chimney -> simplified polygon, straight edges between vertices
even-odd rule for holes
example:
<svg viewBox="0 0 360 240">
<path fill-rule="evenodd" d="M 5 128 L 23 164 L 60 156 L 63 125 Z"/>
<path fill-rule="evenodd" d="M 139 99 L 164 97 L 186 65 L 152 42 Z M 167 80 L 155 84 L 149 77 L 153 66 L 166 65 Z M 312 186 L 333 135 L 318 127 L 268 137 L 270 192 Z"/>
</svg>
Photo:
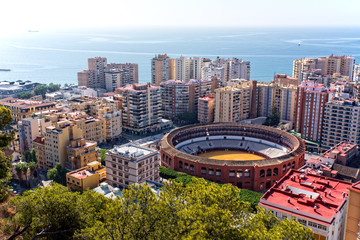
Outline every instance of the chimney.
<svg viewBox="0 0 360 240">
<path fill-rule="evenodd" d="M 290 203 L 290 196 L 288 199 L 288 203 Z"/>
<path fill-rule="evenodd" d="M 324 192 L 325 196 L 326 198 L 327 196 L 327 191 Z"/>
</svg>

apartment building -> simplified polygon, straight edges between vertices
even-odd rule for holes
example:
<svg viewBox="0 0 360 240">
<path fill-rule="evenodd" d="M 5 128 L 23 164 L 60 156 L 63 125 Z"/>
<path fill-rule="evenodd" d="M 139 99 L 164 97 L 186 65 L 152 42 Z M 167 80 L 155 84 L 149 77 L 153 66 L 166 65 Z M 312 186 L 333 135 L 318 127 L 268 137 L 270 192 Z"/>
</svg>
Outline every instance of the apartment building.
<svg viewBox="0 0 360 240">
<path fill-rule="evenodd" d="M 335 179 L 320 176 L 313 174 L 308 174 L 294 169 L 289 172 L 264 194 L 258 205 L 272 212 L 280 221 L 286 218 L 290 220 L 294 218 L 298 222 L 306 227 L 309 227 L 312 231 L 316 240 L 340 240 L 344 239 L 345 225 L 348 202 L 348 188 L 352 185 L 350 183 Z"/>
<path fill-rule="evenodd" d="M 345 239 L 348 240 L 358 240 L 360 235 L 360 182 L 357 182 L 352 185 L 349 189 L 349 202 L 348 206 L 346 223 L 345 232 Z"/>
<path fill-rule="evenodd" d="M 106 178 L 106 168 L 102 166 L 101 166 L 100 162 L 96 161 L 89 163 L 86 166 L 67 173 L 66 176 L 67 186 L 69 190 L 76 191 L 81 191 L 81 192 L 88 189 L 92 189 L 98 186 L 99 186 L 100 182 L 104 181 Z"/>
<path fill-rule="evenodd" d="M 295 112 L 297 101 L 296 102 L 297 94 L 297 85 L 282 83 L 280 80 L 279 82 L 261 83 L 257 83 L 256 87 L 257 89 L 256 103 L 257 107 L 257 116 L 266 117 L 270 116 L 271 110 L 273 106 L 276 106 L 279 111 L 281 120 L 291 121 L 295 121 Z"/>
<path fill-rule="evenodd" d="M 100 143 L 104 142 L 106 139 L 106 134 L 105 121 L 106 120 L 97 118 L 89 117 L 84 117 L 80 118 L 77 118 L 72 120 L 75 124 L 76 125 L 82 130 L 84 139 L 97 142 Z"/>
<path fill-rule="evenodd" d="M 107 59 L 100 57 L 93 58 L 88 58 L 88 69 L 78 72 L 78 86 L 84 86 L 90 88 L 97 88 L 106 89 L 109 91 L 114 91 L 118 87 L 124 86 L 128 84 L 138 83 L 138 64 L 129 63 L 121 64 L 115 63 L 111 63 L 107 64 Z"/>
<path fill-rule="evenodd" d="M 105 121 L 105 134 L 106 140 L 111 140 L 115 138 L 120 136 L 122 132 L 122 119 L 121 110 L 114 110 L 110 108 L 106 107 L 99 111 L 98 115 L 100 119 L 104 119 Z"/>
<path fill-rule="evenodd" d="M 250 80 L 250 62 L 248 61 L 244 61 L 241 59 L 234 58 L 230 60 L 227 60 L 224 65 L 225 73 L 224 77 L 226 82 L 230 81 L 232 79 L 241 79 Z"/>
<path fill-rule="evenodd" d="M 334 56 L 332 55 L 328 57 L 310 58 L 298 59 L 294 60 L 293 67 L 293 77 L 297 78 L 303 81 L 307 80 L 306 78 L 306 74 L 319 68 L 321 76 L 330 76 L 336 73 L 338 73 L 344 76 L 349 76 L 349 80 L 353 78 L 353 74 L 355 59 L 354 57 L 344 56 Z"/>
<path fill-rule="evenodd" d="M 360 144 L 360 106 L 358 100 L 348 99 L 335 98 L 326 103 L 323 124 L 321 146 L 322 150 L 327 150 L 343 141 L 347 142 L 351 144 Z"/>
<path fill-rule="evenodd" d="M 179 80 L 171 80 L 161 83 L 160 87 L 161 95 L 162 110 L 164 118 L 177 119 L 179 115 L 185 112 L 197 113 L 198 107 L 198 98 L 206 95 L 211 93 L 213 88 L 213 84 L 211 80 L 195 80 L 193 79 L 188 82 L 183 81 Z"/>
<path fill-rule="evenodd" d="M 40 136 L 44 136 L 45 130 L 46 127 L 51 126 L 51 122 L 48 120 L 41 117 L 28 117 L 30 118 L 25 118 L 18 122 L 19 137 L 20 145 L 20 151 L 22 152 L 33 149 L 33 141 L 36 137 Z"/>
<path fill-rule="evenodd" d="M 64 167 L 66 166 L 66 162 L 68 159 L 67 148 L 70 143 L 70 141 L 74 139 L 83 138 L 83 131 L 73 123 L 69 121 L 62 121 L 58 122 L 56 126 L 47 127 L 44 138 L 45 140 L 46 167 L 46 169 L 50 169 L 54 167 L 56 163 L 60 163 Z"/>
<path fill-rule="evenodd" d="M 360 64 L 356 64 L 355 66 L 354 64 L 354 68 L 353 81 L 357 83 L 360 81 Z"/>
<path fill-rule="evenodd" d="M 295 118 L 294 127 L 295 131 L 300 132 L 302 138 L 314 141 L 320 142 L 322 137 L 323 129 L 323 122 L 324 118 L 325 106 L 329 99 L 331 99 L 333 94 L 334 94 L 335 90 L 326 88 L 323 84 L 318 84 L 315 82 L 308 81 L 304 81 L 298 86 L 297 95 L 297 102 L 295 112 Z"/>
<path fill-rule="evenodd" d="M 212 95 L 208 95 L 204 97 L 200 97 L 198 100 L 198 121 L 201 123 L 212 123 L 214 120 L 214 116 L 215 100 L 215 96 L 213 93 Z"/>
<path fill-rule="evenodd" d="M 162 82 L 170 80 L 175 79 L 175 62 L 173 58 L 171 58 L 165 54 L 159 54 L 154 57 L 151 61 L 151 84 L 157 86 L 159 86 Z"/>
<path fill-rule="evenodd" d="M 11 110 L 11 114 L 13 118 L 13 122 L 18 122 L 25 118 L 32 116 L 35 112 L 47 111 L 48 110 L 55 109 L 55 104 L 54 102 L 44 101 L 26 100 L 9 97 L 9 98 L 0 99 L 0 104 L 7 108 Z"/>
<path fill-rule="evenodd" d="M 117 146 L 106 153 L 106 169 L 107 181 L 110 185 L 119 187 L 126 188 L 130 185 L 136 183 L 140 184 L 145 182 L 147 180 L 158 181 L 159 177 L 159 169 L 160 161 L 159 152 L 155 150 L 131 144 L 124 144 L 126 145 Z"/>
<path fill-rule="evenodd" d="M 215 107 L 214 122 L 239 122 L 242 120 L 249 118 L 251 110 L 251 106 L 252 92 L 253 86 L 250 81 L 245 81 L 236 85 L 227 87 L 219 88 L 215 90 Z"/>
<path fill-rule="evenodd" d="M 71 140 L 69 146 L 67 146 L 67 152 L 68 158 L 66 162 L 66 169 L 72 170 L 84 167 L 88 164 L 92 162 L 97 161 L 101 162 L 100 155 L 100 148 L 97 147 L 97 142 L 92 141 L 88 141 L 83 138 L 82 138 Z"/>
<path fill-rule="evenodd" d="M 36 155 L 37 163 L 37 168 L 43 169 L 47 169 L 46 156 L 45 139 L 44 137 L 38 136 L 33 141 L 33 147 L 35 151 Z"/>
<path fill-rule="evenodd" d="M 137 133 L 143 133 L 156 130 L 161 118 L 161 98 L 160 87 L 156 86 L 152 86 L 149 84 L 135 84 L 131 85 L 128 85 L 125 87 L 117 89 L 117 93 L 123 96 L 122 108 L 123 106 L 122 115 L 123 129 L 130 132 Z"/>
</svg>

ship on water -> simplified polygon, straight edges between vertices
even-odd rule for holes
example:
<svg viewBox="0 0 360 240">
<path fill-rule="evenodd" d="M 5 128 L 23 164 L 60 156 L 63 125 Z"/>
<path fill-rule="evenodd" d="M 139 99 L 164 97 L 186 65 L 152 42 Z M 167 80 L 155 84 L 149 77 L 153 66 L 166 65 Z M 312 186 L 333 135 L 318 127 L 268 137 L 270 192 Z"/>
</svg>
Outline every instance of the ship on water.
<svg viewBox="0 0 360 240">
<path fill-rule="evenodd" d="M 0 71 L 11 71 L 11 69 L 0 69 Z"/>
</svg>

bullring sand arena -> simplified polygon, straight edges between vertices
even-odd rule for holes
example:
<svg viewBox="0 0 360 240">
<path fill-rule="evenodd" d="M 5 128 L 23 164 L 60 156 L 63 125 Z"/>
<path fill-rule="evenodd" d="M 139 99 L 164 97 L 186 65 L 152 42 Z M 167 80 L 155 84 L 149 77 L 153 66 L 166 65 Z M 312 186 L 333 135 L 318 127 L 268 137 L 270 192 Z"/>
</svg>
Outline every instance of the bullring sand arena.
<svg viewBox="0 0 360 240">
<path fill-rule="evenodd" d="M 211 151 L 203 153 L 198 154 L 197 156 L 203 157 L 211 159 L 224 160 L 240 161 L 253 160 L 258 160 L 265 159 L 265 158 L 255 154 L 249 153 L 245 151 L 238 150 L 236 151 L 232 150 L 228 151 L 224 150 L 214 150 L 216 151 Z"/>
<path fill-rule="evenodd" d="M 305 145 L 303 141 L 297 137 L 281 130 L 266 126 L 241 123 L 213 123 L 209 124 L 201 124 L 191 125 L 175 129 L 163 137 L 161 141 L 161 164 L 168 168 L 219 183 L 230 183 L 241 188 L 262 191 L 269 188 L 291 169 L 297 169 L 304 165 Z"/>
</svg>

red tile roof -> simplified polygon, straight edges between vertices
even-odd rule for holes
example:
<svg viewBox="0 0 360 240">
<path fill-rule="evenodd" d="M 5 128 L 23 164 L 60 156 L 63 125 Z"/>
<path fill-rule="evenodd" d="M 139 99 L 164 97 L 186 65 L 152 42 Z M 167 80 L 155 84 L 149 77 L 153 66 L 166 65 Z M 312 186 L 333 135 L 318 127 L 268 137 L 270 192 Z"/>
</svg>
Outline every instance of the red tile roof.
<svg viewBox="0 0 360 240">
<path fill-rule="evenodd" d="M 346 182 L 313 174 L 308 174 L 295 170 L 291 170 L 271 188 L 263 196 L 260 201 L 260 206 L 271 208 L 294 215 L 309 219 L 316 222 L 322 222 L 323 224 L 330 225 L 345 202 L 345 200 L 348 195 L 348 189 L 352 184 Z"/>
</svg>

